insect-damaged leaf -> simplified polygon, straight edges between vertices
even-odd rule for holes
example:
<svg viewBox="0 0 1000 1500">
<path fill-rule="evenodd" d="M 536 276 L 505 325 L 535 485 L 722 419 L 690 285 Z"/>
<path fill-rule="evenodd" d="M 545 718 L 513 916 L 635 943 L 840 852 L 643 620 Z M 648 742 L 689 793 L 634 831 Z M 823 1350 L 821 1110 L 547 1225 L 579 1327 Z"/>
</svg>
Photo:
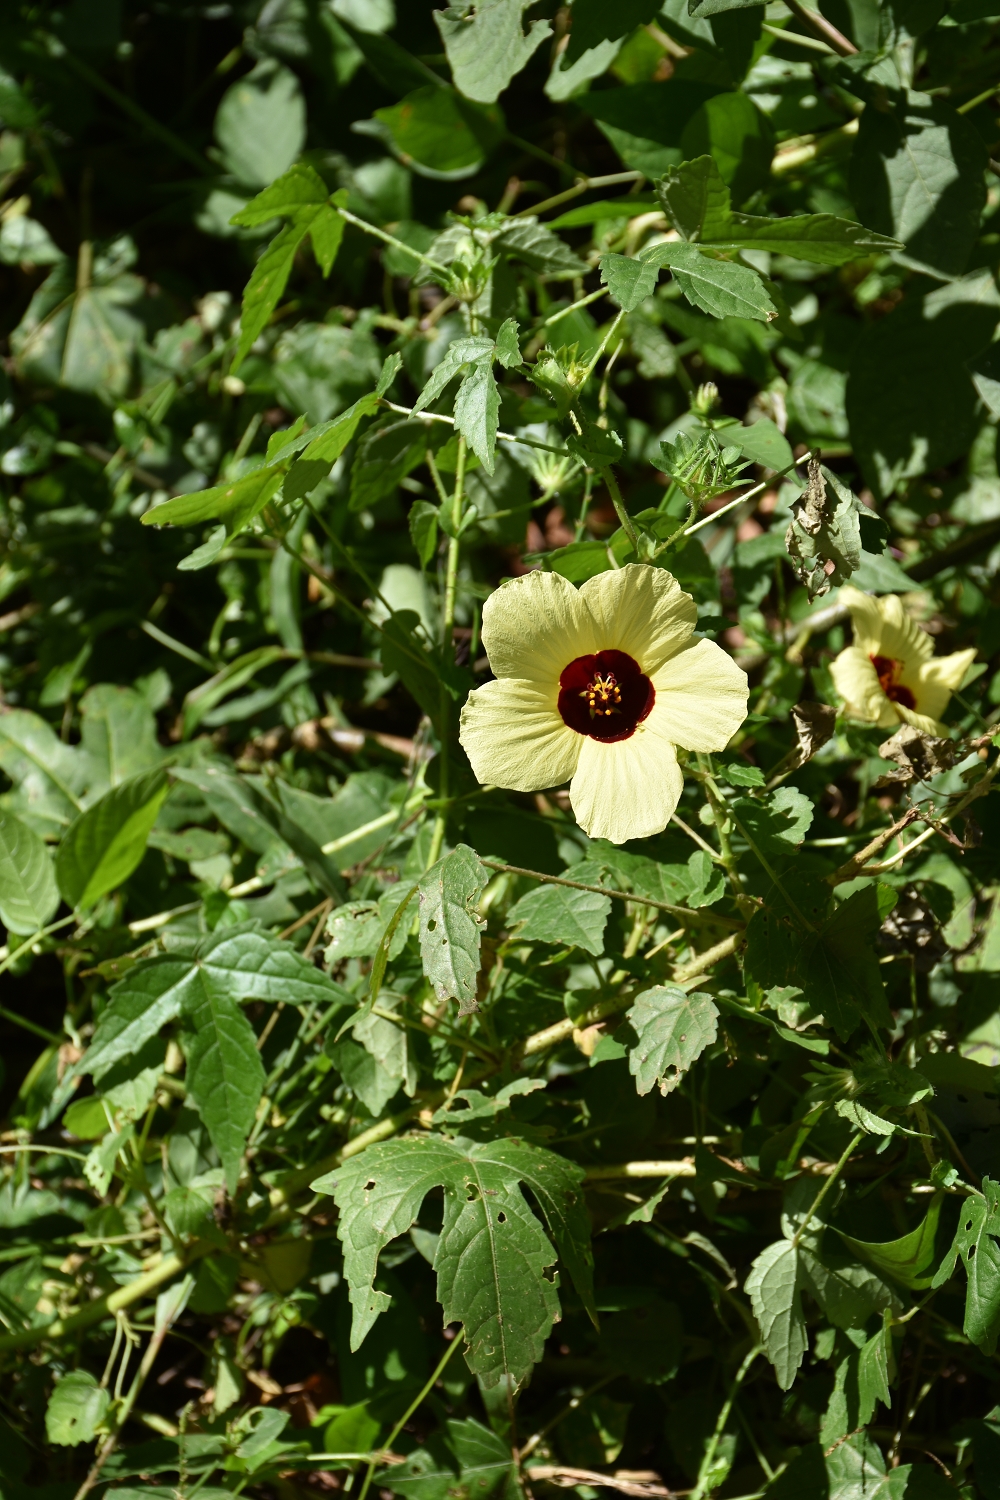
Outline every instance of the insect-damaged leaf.
<svg viewBox="0 0 1000 1500">
<path fill-rule="evenodd" d="M 860 527 L 861 502 L 814 458 L 808 463 L 808 486 L 804 496 L 793 508 L 793 518 L 786 532 L 786 546 L 791 565 L 800 582 L 806 587 L 811 600 L 826 594 L 833 587 L 845 583 L 860 565 L 862 551 Z"/>
<path fill-rule="evenodd" d="M 716 1038 L 718 1011 L 710 996 L 703 993 L 688 993 L 674 985 L 657 986 L 642 993 L 627 1014 L 638 1041 L 628 1048 L 630 1069 L 636 1080 L 637 1093 L 646 1095 L 656 1083 L 664 1095 L 675 1088 L 688 1068 Z"/>
<path fill-rule="evenodd" d="M 461 1321 L 468 1346 L 466 1361 L 488 1389 L 506 1378 L 516 1387 L 526 1379 L 559 1312 L 556 1283 L 546 1275 L 556 1254 L 518 1184 L 529 1185 L 585 1305 L 592 1307 L 589 1229 L 581 1193 L 582 1169 L 548 1152 L 519 1141 L 474 1143 L 431 1136 L 376 1145 L 312 1184 L 315 1191 L 333 1193 L 340 1215 L 339 1229 L 353 1310 L 351 1347 L 356 1351 L 391 1298 L 373 1288 L 381 1249 L 415 1222 L 425 1195 L 436 1186 L 444 1189 L 444 1221 L 433 1259 L 445 1321 Z"/>
<path fill-rule="evenodd" d="M 964 1324 L 965 1335 L 991 1356 L 995 1350 L 1000 1329 L 1000 1245 L 996 1242 L 1000 1234 L 1000 1183 L 984 1176 L 982 1183 L 982 1195 L 969 1196 L 964 1203 L 952 1245 L 930 1284 L 934 1288 L 948 1282 L 959 1260 L 966 1271 L 967 1285 Z"/>
<path fill-rule="evenodd" d="M 489 878 L 489 872 L 472 849 L 460 844 L 426 873 L 419 883 L 419 938 L 424 972 L 440 999 L 456 998 L 460 1001 L 459 1016 L 476 1010 L 476 981 L 479 974 L 482 921 L 474 907 Z"/>
</svg>

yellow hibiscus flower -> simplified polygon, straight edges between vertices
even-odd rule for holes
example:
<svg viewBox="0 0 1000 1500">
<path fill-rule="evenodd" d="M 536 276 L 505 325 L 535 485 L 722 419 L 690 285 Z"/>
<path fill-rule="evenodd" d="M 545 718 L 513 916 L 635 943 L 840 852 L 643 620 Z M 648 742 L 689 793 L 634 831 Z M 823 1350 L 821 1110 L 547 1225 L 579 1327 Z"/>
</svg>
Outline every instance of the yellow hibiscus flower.
<svg viewBox="0 0 1000 1500">
<path fill-rule="evenodd" d="M 482 636 L 495 679 L 471 693 L 462 713 L 460 739 L 480 782 L 519 791 L 535 791 L 571 781 L 570 800 L 578 822 L 588 835 L 620 843 L 663 831 L 676 807 L 683 787 L 675 746 L 696 751 L 722 751 L 747 716 L 747 676 L 720 647 L 705 639 L 691 640 L 698 613 L 693 600 L 667 571 L 640 563 L 596 575 L 578 589 L 557 573 L 533 572 L 500 586 L 484 606 Z"/>
<path fill-rule="evenodd" d="M 940 721 L 952 693 L 957 689 L 976 654 L 975 647 L 935 658 L 933 639 L 905 614 L 900 598 L 892 594 L 877 599 L 846 585 L 839 596 L 851 614 L 854 641 L 831 663 L 831 676 L 850 716 L 886 729 L 903 723 L 935 736 L 948 732 Z"/>
</svg>

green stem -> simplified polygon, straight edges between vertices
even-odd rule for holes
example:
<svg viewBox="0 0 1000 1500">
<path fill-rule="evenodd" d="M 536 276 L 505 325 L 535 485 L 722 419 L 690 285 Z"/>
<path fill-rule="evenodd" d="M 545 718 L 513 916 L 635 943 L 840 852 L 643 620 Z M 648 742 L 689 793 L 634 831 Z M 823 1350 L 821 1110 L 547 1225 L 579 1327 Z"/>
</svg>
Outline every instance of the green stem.
<svg viewBox="0 0 1000 1500">
<path fill-rule="evenodd" d="M 454 493 L 451 499 L 450 533 L 446 567 L 441 646 L 445 665 L 450 666 L 453 660 L 453 634 L 460 546 L 458 533 L 461 525 L 467 448 L 466 438 L 459 435 Z M 442 679 L 440 686 L 440 736 L 438 797 L 442 805 L 436 814 L 426 866 L 429 870 L 440 857 L 446 829 L 449 776 L 451 696 L 448 688 Z"/>
<path fill-rule="evenodd" d="M 581 178 L 574 186 L 538 203 L 519 211 L 514 217 L 536 215 L 567 202 L 589 190 L 600 187 L 640 181 L 645 175 L 638 171 L 627 171 L 593 178 Z"/>
<path fill-rule="evenodd" d="M 498 872 L 524 876 L 538 881 L 595 893 L 626 902 L 633 902 L 642 907 L 649 907 L 666 912 L 674 917 L 697 923 L 702 922 L 742 929 L 743 924 L 716 914 L 705 914 L 698 911 L 664 902 L 633 891 L 622 891 L 607 887 L 588 884 L 521 867 L 514 866 L 489 858 L 483 858 L 482 863 Z"/>
<path fill-rule="evenodd" d="M 726 805 L 711 774 L 706 757 L 699 754 L 698 758 L 703 786 L 715 820 L 716 831 L 719 839 L 721 860 L 730 882 L 736 902 L 748 918 L 754 909 L 744 891 L 735 856 L 732 849 L 727 825 L 729 813 Z"/>
<path fill-rule="evenodd" d="M 0 1353 L 28 1349 L 40 1344 L 69 1338 L 157 1291 L 166 1282 L 171 1280 L 198 1259 L 210 1253 L 213 1247 L 209 1242 L 196 1242 L 183 1251 L 163 1257 L 153 1269 L 113 1292 L 90 1302 L 76 1314 L 66 1318 L 58 1318 L 47 1325 L 31 1327 L 0 1335 Z"/>
<path fill-rule="evenodd" d="M 356 216 L 344 208 L 338 206 L 337 211 L 343 219 L 359 228 L 364 232 L 380 239 L 386 243 L 403 251 L 407 256 L 416 259 L 444 277 L 449 278 L 451 274 L 449 269 L 383 230 Z"/>
<path fill-rule="evenodd" d="M 717 1448 L 730 1414 L 736 1396 L 755 1359 L 762 1351 L 760 1346 L 755 1346 L 745 1357 L 739 1368 L 717 1419 L 715 1428 L 704 1453 L 695 1488 L 691 1493 L 690 1500 L 702 1500 L 708 1491 L 711 1471 Z"/>
<path fill-rule="evenodd" d="M 102 1447 L 89 1472 L 72 1500 L 83 1500 L 99 1479 L 102 1470 L 116 1448 L 122 1431 L 129 1418 L 137 1398 L 150 1372 L 173 1320 L 165 1316 L 161 1326 L 154 1329 L 134 1381 L 117 1414 L 112 1431 Z"/>
<path fill-rule="evenodd" d="M 863 1139 L 863 1132 L 858 1132 L 851 1140 L 833 1170 L 821 1188 L 808 1212 L 792 1238 L 792 1248 L 797 1248 L 808 1226 L 817 1213 L 827 1195 L 836 1181 L 851 1155 Z"/>
<path fill-rule="evenodd" d="M 599 472 L 607 487 L 620 522 L 627 535 L 634 550 L 638 553 L 639 546 L 638 537 L 628 513 L 613 471 L 610 467 L 600 467 Z"/>
<path fill-rule="evenodd" d="M 434 1387 L 455 1351 L 464 1342 L 462 1334 L 456 1334 L 424 1386 L 392 1430 L 387 1439 L 383 1451 L 391 1452 L 392 1445 L 407 1423 Z M 377 1459 L 373 1456 L 369 1463 L 365 1479 L 358 1500 L 365 1500 L 372 1481 Z"/>
<path fill-rule="evenodd" d="M 0 975 L 10 968 L 22 954 L 30 950 L 32 946 L 44 937 L 74 921 L 76 916 L 69 916 L 41 928 L 12 951 L 7 951 L 0 962 Z M 41 1029 L 13 1013 L 4 1011 L 4 1017 L 14 1021 L 53 1043 L 59 1044 L 63 1039 Z"/>
</svg>

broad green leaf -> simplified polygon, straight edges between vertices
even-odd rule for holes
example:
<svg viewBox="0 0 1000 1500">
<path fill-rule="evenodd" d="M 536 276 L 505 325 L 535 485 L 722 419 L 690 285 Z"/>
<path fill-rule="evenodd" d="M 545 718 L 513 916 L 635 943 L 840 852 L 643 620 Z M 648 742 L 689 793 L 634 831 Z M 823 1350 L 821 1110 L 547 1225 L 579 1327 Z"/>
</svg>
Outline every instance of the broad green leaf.
<svg viewBox="0 0 1000 1500">
<path fill-rule="evenodd" d="M 44 927 L 51 919 L 60 901 L 51 858 L 42 839 L 11 813 L 0 807 L 0 919 L 11 934 L 29 935 Z"/>
<path fill-rule="evenodd" d="M 653 260 L 635 258 L 613 253 L 602 255 L 600 262 L 601 280 L 608 287 L 609 294 L 623 311 L 630 312 L 641 305 L 654 291 L 659 275 L 660 266 Z"/>
<path fill-rule="evenodd" d="M 683 242 L 668 242 L 654 246 L 642 256 L 643 261 L 660 266 L 668 266 L 686 298 L 696 307 L 716 318 L 732 316 L 767 322 L 777 316 L 777 312 L 759 275 L 748 267 L 729 261 L 716 259 Z"/>
<path fill-rule="evenodd" d="M 728 226 L 731 216 L 731 195 L 712 157 L 705 155 L 668 169 L 658 184 L 657 194 L 668 218 L 685 241 L 701 241 L 706 234 L 710 237 Z"/>
<path fill-rule="evenodd" d="M 733 816 L 739 829 L 755 849 L 772 859 L 790 855 L 798 848 L 811 825 L 815 810 L 812 801 L 796 788 L 783 785 L 765 800 L 742 797 L 735 799 L 731 805 Z"/>
<path fill-rule="evenodd" d="M 117 785 L 135 775 L 153 768 L 164 759 L 164 751 L 158 742 L 156 720 L 145 698 L 133 689 L 105 683 L 89 688 L 80 701 L 82 745 L 90 759 L 93 782 L 91 790 Z"/>
<path fill-rule="evenodd" d="M 521 362 L 521 355 L 518 337 L 518 324 L 516 318 L 508 318 L 501 325 L 498 331 L 495 346 L 495 358 L 507 369 L 517 367 Z"/>
<path fill-rule="evenodd" d="M 546 1080 L 537 1078 L 520 1078 L 502 1087 L 494 1094 L 485 1094 L 478 1089 L 461 1089 L 449 1100 L 448 1104 L 438 1109 L 432 1117 L 432 1123 L 452 1134 L 460 1133 L 466 1123 L 472 1120 L 491 1118 L 508 1109 L 515 1097 L 534 1092 L 546 1086 Z"/>
<path fill-rule="evenodd" d="M 880 1401 L 889 1409 L 892 1405 L 890 1384 L 895 1374 L 895 1363 L 891 1331 L 891 1314 L 887 1311 L 883 1316 L 882 1327 L 865 1343 L 860 1352 L 858 1366 L 859 1409 L 858 1424 L 865 1427 L 870 1422 Z"/>
<path fill-rule="evenodd" d="M 701 242 L 727 250 L 752 249 L 790 257 L 820 265 L 837 266 L 872 255 L 889 254 L 900 248 L 899 240 L 866 228 L 862 225 L 830 214 L 793 215 L 783 218 L 766 218 L 732 212 L 725 230 L 713 227 L 712 235 L 704 235 Z"/>
<path fill-rule="evenodd" d="M 899 242 L 864 228 L 859 224 L 827 214 L 794 215 L 782 218 L 770 218 L 733 212 L 730 192 L 712 156 L 701 156 L 667 172 L 659 184 L 658 194 L 669 219 L 685 239 L 725 250 L 756 249 L 832 266 L 872 254 L 885 253 L 901 248 Z"/>
<path fill-rule="evenodd" d="M 115 1063 L 136 1053 L 169 1022 L 199 1006 L 202 993 L 213 992 L 237 1001 L 261 1000 L 303 1005 L 332 1003 L 340 999 L 350 1004 L 350 997 L 289 944 L 255 930 L 251 925 L 218 929 L 201 940 L 189 955 L 164 954 L 137 962 L 113 988 L 79 1070 L 101 1079 Z"/>
<path fill-rule="evenodd" d="M 221 1160 L 229 1193 L 235 1192 L 245 1145 L 264 1087 L 265 1076 L 253 1029 L 238 1006 L 243 997 L 230 986 L 218 985 L 202 974 L 184 998 L 182 1041 L 187 1065 L 185 1079 L 188 1099 L 196 1107 Z"/>
<path fill-rule="evenodd" d="M 474 1495 L 486 1500 L 512 1477 L 512 1459 L 510 1449 L 503 1439 L 473 1419 L 460 1420 L 449 1419 L 402 1463 L 376 1473 L 376 1483 L 409 1500 L 452 1500 L 456 1496 Z"/>
<path fill-rule="evenodd" d="M 811 1232 L 799 1247 L 800 1264 L 799 1277 L 800 1285 L 811 1293 L 832 1325 L 843 1329 L 863 1328 L 875 1312 L 882 1313 L 887 1307 L 898 1312 L 900 1303 L 893 1291 L 871 1267 L 847 1260 L 842 1251 L 823 1246 L 821 1252 L 808 1246 L 820 1244 L 821 1228 L 814 1222 L 816 1237 Z"/>
<path fill-rule="evenodd" d="M 223 522 L 230 537 L 242 530 L 264 507 L 276 493 L 284 476 L 284 469 L 269 464 L 233 482 L 171 499 L 142 514 L 143 525 L 193 525 L 217 519 Z"/>
<path fill-rule="evenodd" d="M 576 105 L 595 120 L 627 166 L 641 171 L 654 180 L 671 167 L 679 165 L 685 155 L 681 144 L 685 126 L 703 103 L 721 91 L 720 86 L 676 77 L 668 89 L 657 83 L 639 83 L 617 88 L 593 90 L 579 96 Z"/>
<path fill-rule="evenodd" d="M 463 99 L 452 90 L 437 84 L 429 84 L 411 91 L 397 105 L 376 109 L 373 120 L 382 128 L 399 159 L 423 176 L 445 180 L 459 180 L 476 172 L 502 135 L 498 108 L 486 109 Z"/>
<path fill-rule="evenodd" d="M 582 1171 L 545 1152 L 516 1141 L 473 1144 L 432 1136 L 377 1145 L 313 1183 L 314 1191 L 332 1193 L 339 1209 L 345 1271 L 354 1311 L 351 1346 L 356 1351 L 390 1298 L 373 1288 L 380 1253 L 390 1240 L 410 1229 L 429 1190 L 444 1188 L 444 1222 L 433 1260 L 445 1321 L 461 1321 L 468 1346 L 466 1361 L 488 1389 L 507 1379 L 516 1387 L 526 1379 L 560 1310 L 554 1284 L 545 1273 L 554 1262 L 554 1251 L 520 1191 L 519 1182 L 529 1183 L 553 1231 L 577 1258 L 585 1241 L 585 1214 L 580 1193 Z"/>
<path fill-rule="evenodd" d="M 442 38 L 455 85 L 467 99 L 493 104 L 552 31 L 551 21 L 532 19 L 526 35 L 522 28 L 522 16 L 533 0 L 479 0 L 471 15 L 466 5 L 452 5 L 434 12 L 434 18 Z"/>
<path fill-rule="evenodd" d="M 769 1245 L 754 1261 L 744 1288 L 750 1297 L 766 1354 L 774 1367 L 779 1387 L 787 1391 L 792 1385 L 808 1346 L 805 1321 L 801 1305 L 802 1273 L 800 1251 L 788 1240 L 780 1240 Z"/>
<path fill-rule="evenodd" d="M 329 197 L 326 186 L 315 170 L 305 162 L 297 162 L 231 217 L 231 222 L 236 226 L 253 227 L 268 223 L 276 217 L 292 217 L 302 207 L 323 205 Z"/>
<path fill-rule="evenodd" d="M 215 117 L 215 137 L 225 156 L 228 168 L 240 183 L 249 187 L 264 188 L 286 173 L 301 151 L 306 135 L 305 103 L 295 74 L 272 58 L 264 58 L 247 74 L 229 87 L 223 96 Z"/>
<path fill-rule="evenodd" d="M 111 1400 L 109 1392 L 99 1386 L 95 1377 L 88 1370 L 70 1370 L 57 1383 L 49 1399 L 45 1415 L 46 1438 L 54 1445 L 69 1446 L 92 1442 L 106 1415 Z"/>
<path fill-rule="evenodd" d="M 717 94 L 706 101 L 688 121 L 683 132 L 681 143 L 685 158 L 695 158 L 704 154 L 711 155 L 738 205 L 768 183 L 773 149 L 773 131 L 770 120 L 758 109 L 747 93 L 737 90 Z"/>
<path fill-rule="evenodd" d="M 428 567 L 436 552 L 438 540 L 438 508 L 428 501 L 417 500 L 410 510 L 407 518 L 411 538 L 422 567 Z"/>
<path fill-rule="evenodd" d="M 310 439 L 301 455 L 304 462 L 323 462 L 332 465 L 341 455 L 354 436 L 361 420 L 378 408 L 378 398 L 374 392 L 360 398 L 337 417 L 310 430 L 306 435 Z M 282 461 L 285 450 L 279 450 L 277 461 Z"/>
<path fill-rule="evenodd" d="M 37 385 L 58 385 L 90 396 L 122 397 L 132 381 L 136 350 L 145 333 L 141 321 L 128 308 L 143 296 L 143 281 L 124 270 L 135 258 L 135 245 L 125 236 L 90 263 L 82 250 L 75 269 L 70 261 L 60 261 L 36 293 L 20 323 L 10 336 L 19 374 Z"/>
<path fill-rule="evenodd" d="M 465 366 L 493 356 L 494 341 L 484 336 L 472 336 L 451 341 L 443 357 L 436 365 L 413 407 L 413 412 L 418 412 L 430 406 L 442 393 L 450 381 L 460 374 Z"/>
<path fill-rule="evenodd" d="M 555 1283 L 545 1274 L 555 1262 L 555 1253 L 518 1187 L 518 1172 L 483 1155 L 476 1158 L 445 1186 L 445 1218 L 433 1261 L 444 1320 L 461 1319 L 468 1346 L 466 1362 L 488 1388 L 506 1378 L 515 1389 L 524 1382 L 543 1353 L 545 1340 L 560 1310 Z"/>
<path fill-rule="evenodd" d="M 529 1187 L 542 1212 L 561 1259 L 572 1279 L 577 1293 L 595 1325 L 597 1318 L 593 1287 L 593 1260 L 590 1239 L 590 1225 L 582 1188 L 582 1171 L 577 1165 L 556 1154 L 511 1137 L 482 1148 L 495 1161 L 502 1162 L 517 1172 L 520 1181 Z"/>
<path fill-rule="evenodd" d="M 694 910 L 712 905 L 724 896 L 726 889 L 725 874 L 721 866 L 704 851 L 698 850 L 690 856 L 688 862 L 689 888 L 685 896 L 685 903 Z"/>
<path fill-rule="evenodd" d="M 298 248 L 305 238 L 309 228 L 308 219 L 304 214 L 282 228 L 256 262 L 243 294 L 239 342 L 231 366 L 232 374 L 237 371 L 256 340 L 266 326 L 287 284 Z"/>
<path fill-rule="evenodd" d="M 982 1195 L 976 1194 L 965 1199 L 952 1245 L 931 1281 L 932 1288 L 942 1286 L 949 1280 L 959 1262 L 963 1265 L 967 1277 L 964 1334 L 990 1356 L 995 1351 L 1000 1325 L 1000 1244 L 1000 1184 L 986 1175 L 982 1180 Z"/>
<path fill-rule="evenodd" d="M 849 1122 L 855 1130 L 859 1130 L 867 1134 L 885 1137 L 891 1137 L 897 1130 L 897 1125 L 866 1108 L 856 1100 L 839 1100 L 835 1107 L 836 1113 Z"/>
<path fill-rule="evenodd" d="M 876 1025 L 889 1025 L 890 1019 L 875 945 L 876 935 L 883 920 L 874 888 L 868 887 L 852 894 L 826 921 L 814 941 L 807 941 L 804 946 L 798 970 L 802 978 L 802 988 L 842 1038 L 846 1039 L 855 1024 L 859 1009 Z"/>
<path fill-rule="evenodd" d="M 123 883 L 139 864 L 144 854 L 148 837 L 169 789 L 166 774 L 158 769 L 131 778 L 108 791 L 102 798 L 77 817 L 67 830 L 57 852 L 55 871 L 61 893 L 72 907 L 82 909 L 91 906 L 108 892 Z"/>
<path fill-rule="evenodd" d="M 611 909 L 611 898 L 599 894 L 561 886 L 541 884 L 519 899 L 507 913 L 506 924 L 518 940 L 537 941 L 576 947 L 595 956 L 603 954 L 604 932 Z M 567 872 L 569 878 L 585 880 L 587 871 L 583 875 L 575 865 Z M 599 883 L 588 879 L 586 883 Z"/>
<path fill-rule="evenodd" d="M 673 1090 L 691 1065 L 717 1037 L 718 1010 L 709 995 L 697 992 L 689 994 L 675 985 L 661 985 L 642 992 L 626 1015 L 637 1037 L 636 1043 L 628 1048 L 630 1070 L 636 1080 L 637 1093 L 644 1096 L 657 1084 L 663 1096 Z"/>
<path fill-rule="evenodd" d="M 990 345 L 1000 314 L 1000 294 L 993 276 L 981 268 L 920 297 L 909 294 L 893 318 L 877 320 L 862 334 L 854 348 L 846 390 L 846 410 L 854 452 L 876 497 L 892 495 L 900 481 L 946 466 L 967 453 L 979 428 L 979 399 L 966 362 Z M 921 377 L 921 368 L 936 371 L 933 383 Z"/>
<path fill-rule="evenodd" d="M 379 1015 L 362 1013 L 352 1016 L 352 1034 L 332 1041 L 327 1048 L 328 1053 L 349 1088 L 361 1101 L 372 1116 L 377 1118 L 401 1087 L 411 1096 L 416 1088 L 417 1074 L 405 1027 Z M 388 1008 L 388 997 L 382 997 L 382 1006 Z"/>
<path fill-rule="evenodd" d="M 532 214 L 507 221 L 493 243 L 507 255 L 524 263 L 531 269 L 545 276 L 564 279 L 585 274 L 584 263 L 553 231 L 549 224 L 541 223 Z M 503 326 L 498 334 L 498 342 L 503 332 Z"/>
<path fill-rule="evenodd" d="M 0 716 L 0 767 L 14 784 L 14 790 L 4 794 L 4 805 L 40 834 L 58 835 L 81 809 L 83 794 L 90 778 L 90 768 L 87 760 L 77 748 L 64 744 L 46 721 L 28 710 L 14 709 Z"/>
<path fill-rule="evenodd" d="M 493 374 L 491 358 L 486 358 L 477 362 L 463 380 L 455 399 L 454 412 L 456 430 L 463 435 L 489 475 L 494 473 L 496 438 L 499 422 L 500 398 L 497 383 Z"/>
<path fill-rule="evenodd" d="M 476 993 L 483 922 L 475 908 L 490 875 L 476 853 L 466 845 L 458 844 L 454 850 L 436 863 L 419 881 L 419 939 L 424 973 L 441 1000 L 452 998 L 459 1000 L 459 1016 L 477 1010 Z"/>
<path fill-rule="evenodd" d="M 861 220 L 904 243 L 907 256 L 948 275 L 962 275 L 977 237 L 986 192 L 984 174 L 987 163 L 986 143 L 971 121 L 944 100 L 912 93 L 906 99 L 865 108 L 850 158 L 849 181 L 851 195 Z"/>
<path fill-rule="evenodd" d="M 619 0 L 618 4 L 611 6 L 604 0 L 575 0 L 569 45 L 566 50 L 565 65 L 570 66 L 590 50 L 607 41 L 619 42 L 633 32 L 637 26 L 644 25 L 655 19 L 660 7 L 656 0 Z"/>
<path fill-rule="evenodd" d="M 776 471 L 787 469 L 793 464 L 794 455 L 787 438 L 769 418 L 761 418 L 748 427 L 725 430 L 724 439 L 738 445 L 745 456 L 762 467 Z"/>
</svg>

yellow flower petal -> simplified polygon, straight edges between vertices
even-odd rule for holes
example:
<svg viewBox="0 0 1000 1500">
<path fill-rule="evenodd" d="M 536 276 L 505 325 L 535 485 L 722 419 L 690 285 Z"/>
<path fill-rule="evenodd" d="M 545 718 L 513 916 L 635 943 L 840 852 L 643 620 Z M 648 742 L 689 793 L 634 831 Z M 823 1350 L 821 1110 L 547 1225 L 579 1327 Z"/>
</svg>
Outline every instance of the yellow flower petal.
<svg viewBox="0 0 1000 1500">
<path fill-rule="evenodd" d="M 910 710 L 898 702 L 894 702 L 890 705 L 898 721 L 916 729 L 925 734 L 937 737 L 948 735 L 947 727 L 931 716 Z"/>
<path fill-rule="evenodd" d="M 917 712 L 938 721 L 942 718 L 951 695 L 960 685 L 976 654 L 976 648 L 968 648 L 947 656 L 931 658 L 921 664 L 914 680 L 911 673 L 901 673 L 900 681 L 913 691 Z"/>
<path fill-rule="evenodd" d="M 656 834 L 665 828 L 679 800 L 684 782 L 672 743 L 656 725 L 653 714 L 626 740 L 606 743 L 587 737 L 582 739 L 578 766 L 570 786 L 570 800 L 579 825 L 591 838 L 604 838 L 615 844 Z"/>
<path fill-rule="evenodd" d="M 933 640 L 908 617 L 898 596 L 888 595 L 876 600 L 846 584 L 840 591 L 840 599 L 848 608 L 851 615 L 854 637 L 853 644 L 869 656 L 880 655 L 906 663 L 919 662 L 933 655 Z"/>
<path fill-rule="evenodd" d="M 668 571 L 645 564 L 630 564 L 621 569 L 598 574 L 583 584 L 580 593 L 594 619 L 601 649 L 616 649 L 625 652 L 637 661 L 644 673 L 651 676 L 667 660 L 683 648 L 692 634 L 697 618 L 696 604 Z"/>
<path fill-rule="evenodd" d="M 898 721 L 894 711 L 895 705 L 891 704 L 880 683 L 874 666 L 868 654 L 856 645 L 843 649 L 831 664 L 830 671 L 836 690 L 845 703 L 845 711 L 850 717 L 886 728 L 894 727 Z"/>
<path fill-rule="evenodd" d="M 493 671 L 498 678 L 515 678 L 555 687 L 564 667 L 578 656 L 596 653 L 604 643 L 597 641 L 594 622 L 582 595 L 570 582 L 557 573 L 534 571 L 500 586 L 485 603 L 483 611 L 482 639 Z"/>
<path fill-rule="evenodd" d="M 570 779 L 576 768 L 581 746 L 588 741 L 566 726 L 557 708 L 557 690 L 522 680 L 492 680 L 471 693 L 461 713 L 460 739 L 479 782 L 518 791 L 532 791 L 557 786 Z"/>
<path fill-rule="evenodd" d="M 718 645 L 707 640 L 698 640 L 669 659 L 651 678 L 657 698 L 649 720 L 656 720 L 657 729 L 674 744 L 696 751 L 722 751 L 747 717 L 748 681 L 745 673 Z"/>
</svg>

